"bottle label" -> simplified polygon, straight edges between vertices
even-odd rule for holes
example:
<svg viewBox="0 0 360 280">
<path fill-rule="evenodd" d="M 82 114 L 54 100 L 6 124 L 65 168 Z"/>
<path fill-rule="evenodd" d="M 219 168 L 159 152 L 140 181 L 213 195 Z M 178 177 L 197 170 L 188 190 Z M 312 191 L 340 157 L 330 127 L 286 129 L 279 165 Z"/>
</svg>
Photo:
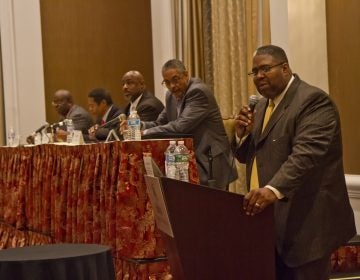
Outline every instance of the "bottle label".
<svg viewBox="0 0 360 280">
<path fill-rule="evenodd" d="M 140 119 L 129 119 L 128 122 L 128 126 L 140 126 Z"/>
<path fill-rule="evenodd" d="M 173 154 L 166 154 L 166 158 L 165 156 L 167 162 L 175 162 L 175 155 Z"/>
<path fill-rule="evenodd" d="M 176 154 L 175 157 L 175 161 L 178 162 L 188 162 L 189 160 L 189 155 L 185 154 Z"/>
</svg>

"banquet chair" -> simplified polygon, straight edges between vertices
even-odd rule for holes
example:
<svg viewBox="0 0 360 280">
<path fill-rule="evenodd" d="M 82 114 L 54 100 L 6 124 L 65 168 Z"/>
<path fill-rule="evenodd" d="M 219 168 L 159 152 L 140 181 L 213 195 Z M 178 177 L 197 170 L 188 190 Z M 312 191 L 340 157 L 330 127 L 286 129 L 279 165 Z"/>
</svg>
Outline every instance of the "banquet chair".
<svg viewBox="0 0 360 280">
<path fill-rule="evenodd" d="M 235 123 L 235 119 L 233 117 L 229 117 L 227 118 L 223 118 L 223 122 L 224 126 L 228 139 L 230 143 L 232 142 L 235 136 L 235 129 L 234 127 Z"/>
</svg>

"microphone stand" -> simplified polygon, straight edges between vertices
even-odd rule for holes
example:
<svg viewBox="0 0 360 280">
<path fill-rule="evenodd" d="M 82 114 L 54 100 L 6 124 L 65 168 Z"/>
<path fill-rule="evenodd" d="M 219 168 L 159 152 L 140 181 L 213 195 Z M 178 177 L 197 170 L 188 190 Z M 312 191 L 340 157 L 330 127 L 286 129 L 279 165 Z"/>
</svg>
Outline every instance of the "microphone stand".
<svg viewBox="0 0 360 280">
<path fill-rule="evenodd" d="M 120 123 L 124 120 L 126 120 L 126 115 L 124 114 L 120 114 L 120 115 L 105 123 L 99 126 L 98 125 L 98 129 L 108 127 L 109 125 L 113 125 L 119 123 Z"/>
<path fill-rule="evenodd" d="M 209 148 L 206 154 L 208 158 L 209 166 L 209 171 L 208 186 L 211 187 L 216 187 L 216 181 L 217 180 L 213 179 L 213 158 L 211 150 L 211 146 L 209 146 Z"/>
<path fill-rule="evenodd" d="M 52 143 L 52 141 L 51 136 L 50 138 L 47 134 L 47 130 L 49 127 L 49 125 L 47 125 L 40 131 L 41 137 L 41 143 L 43 144 L 48 143 Z"/>
<path fill-rule="evenodd" d="M 116 129 L 111 129 L 109 133 L 108 134 L 107 138 L 106 138 L 105 142 L 108 142 L 112 140 L 113 137 L 114 139 L 119 141 L 120 139 L 117 134 L 115 130 Z"/>
</svg>

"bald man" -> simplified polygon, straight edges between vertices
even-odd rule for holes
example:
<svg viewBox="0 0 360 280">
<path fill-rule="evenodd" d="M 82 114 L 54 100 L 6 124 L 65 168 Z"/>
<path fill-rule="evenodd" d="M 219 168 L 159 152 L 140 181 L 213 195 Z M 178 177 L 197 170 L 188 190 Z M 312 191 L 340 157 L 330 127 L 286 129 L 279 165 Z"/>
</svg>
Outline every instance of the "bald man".
<svg viewBox="0 0 360 280">
<path fill-rule="evenodd" d="M 146 90 L 146 86 L 143 75 L 138 71 L 133 70 L 124 74 L 122 78 L 122 84 L 123 92 L 125 99 L 129 101 L 125 108 L 125 113 L 128 117 L 131 111 L 136 110 L 139 116 L 142 121 L 152 121 L 156 120 L 161 111 L 163 110 L 164 106 L 161 101 L 152 94 Z"/>
<path fill-rule="evenodd" d="M 52 104 L 59 115 L 61 121 L 65 119 L 72 119 L 74 126 L 75 130 L 81 130 L 84 136 L 85 141 L 87 139 L 86 135 L 88 134 L 88 130 L 93 124 L 93 120 L 90 114 L 82 107 L 74 104 L 72 96 L 69 90 L 62 89 L 58 89 L 54 94 Z M 61 134 L 67 134 L 64 130 L 61 129 L 56 133 Z"/>
</svg>

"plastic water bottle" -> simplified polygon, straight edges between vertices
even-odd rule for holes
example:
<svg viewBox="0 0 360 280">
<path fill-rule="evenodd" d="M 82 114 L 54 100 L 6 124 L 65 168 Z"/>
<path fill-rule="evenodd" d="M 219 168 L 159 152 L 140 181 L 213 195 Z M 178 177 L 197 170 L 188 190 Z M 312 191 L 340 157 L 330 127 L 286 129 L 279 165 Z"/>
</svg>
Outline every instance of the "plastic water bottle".
<svg viewBox="0 0 360 280">
<path fill-rule="evenodd" d="M 35 145 L 39 145 L 42 144 L 42 136 L 40 132 L 38 133 L 36 133 L 34 137 L 34 143 Z"/>
<path fill-rule="evenodd" d="M 189 166 L 189 152 L 187 148 L 184 144 L 184 141 L 178 141 L 178 144 L 174 152 L 175 154 L 175 159 L 176 171 L 178 175 L 178 179 L 182 181 L 188 182 L 189 180 L 189 176 L 188 172 Z"/>
<path fill-rule="evenodd" d="M 68 119 L 66 123 L 67 129 L 67 143 L 72 143 L 73 136 L 74 130 L 74 125 L 72 119 Z"/>
<path fill-rule="evenodd" d="M 130 140 L 141 140 L 141 132 L 140 127 L 141 125 L 140 118 L 138 115 L 136 110 L 132 111 L 128 118 L 128 131 Z"/>
<path fill-rule="evenodd" d="M 16 135 L 15 131 L 11 125 L 10 128 L 9 128 L 7 137 L 8 139 L 8 146 L 13 147 L 14 147 L 15 143 L 15 139 Z"/>
<path fill-rule="evenodd" d="M 164 154 L 165 154 L 165 171 L 166 177 L 174 179 L 178 179 L 176 177 L 176 170 L 175 157 L 176 141 L 172 140 L 168 143 L 170 144 L 167 148 Z"/>
</svg>

